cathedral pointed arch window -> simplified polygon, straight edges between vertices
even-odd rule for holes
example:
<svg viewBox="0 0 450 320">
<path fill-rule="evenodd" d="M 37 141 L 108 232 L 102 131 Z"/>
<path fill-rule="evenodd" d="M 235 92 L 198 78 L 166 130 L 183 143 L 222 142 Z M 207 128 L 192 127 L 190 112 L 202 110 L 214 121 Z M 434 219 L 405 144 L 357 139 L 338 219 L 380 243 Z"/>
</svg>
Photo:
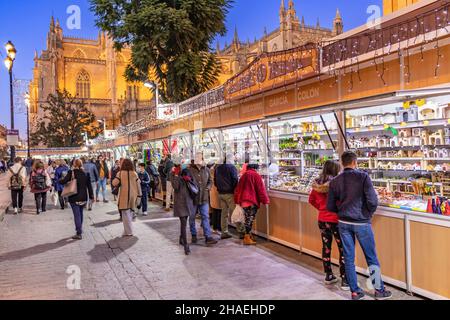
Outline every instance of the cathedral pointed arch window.
<svg viewBox="0 0 450 320">
<path fill-rule="evenodd" d="M 86 58 L 86 54 L 81 50 L 80 49 L 76 49 L 73 54 L 73 57 L 79 59 L 84 59 Z"/>
<path fill-rule="evenodd" d="M 90 98 L 90 93 L 91 83 L 89 74 L 85 71 L 83 70 L 78 74 L 76 82 L 76 94 L 77 98 L 86 99 Z"/>
</svg>

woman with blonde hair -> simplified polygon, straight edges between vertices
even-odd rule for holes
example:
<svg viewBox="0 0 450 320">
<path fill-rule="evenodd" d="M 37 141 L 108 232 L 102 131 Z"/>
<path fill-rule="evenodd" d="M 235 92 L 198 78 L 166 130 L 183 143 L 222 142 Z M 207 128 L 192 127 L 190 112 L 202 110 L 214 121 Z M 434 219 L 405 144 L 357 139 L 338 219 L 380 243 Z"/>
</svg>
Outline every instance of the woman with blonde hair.
<svg viewBox="0 0 450 320">
<path fill-rule="evenodd" d="M 93 201 L 94 196 L 89 173 L 85 173 L 82 162 L 79 158 L 73 161 L 73 165 L 72 170 L 69 170 L 63 179 L 60 180 L 61 185 L 65 185 L 74 179 L 76 179 L 77 189 L 77 194 L 73 195 L 68 198 L 73 212 L 75 225 L 76 229 L 76 235 L 72 238 L 75 240 L 81 240 L 82 238 L 83 212 L 89 200 Z"/>
<path fill-rule="evenodd" d="M 132 224 L 134 213 L 140 205 L 142 196 L 141 184 L 138 176 L 134 168 L 133 162 L 129 159 L 125 159 L 122 164 L 119 172 L 112 182 L 113 188 L 119 188 L 118 197 L 118 207 L 121 214 L 124 227 L 124 231 L 123 236 L 133 236 L 133 231 Z"/>
</svg>

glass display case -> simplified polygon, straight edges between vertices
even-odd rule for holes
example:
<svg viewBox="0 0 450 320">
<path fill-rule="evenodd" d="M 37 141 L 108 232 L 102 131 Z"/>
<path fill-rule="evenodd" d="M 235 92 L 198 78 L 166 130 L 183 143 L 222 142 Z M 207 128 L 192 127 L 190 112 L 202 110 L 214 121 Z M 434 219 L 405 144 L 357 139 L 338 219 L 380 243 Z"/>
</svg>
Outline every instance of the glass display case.
<svg viewBox="0 0 450 320">
<path fill-rule="evenodd" d="M 144 163 L 146 164 L 151 160 L 154 165 L 158 165 L 163 158 L 168 152 L 169 141 L 170 140 L 167 139 L 163 140 L 158 140 L 149 142 L 144 144 Z"/>
<path fill-rule="evenodd" d="M 212 130 L 208 130 L 204 132 L 198 133 L 193 134 L 193 143 L 194 155 L 198 152 L 203 152 L 204 159 L 207 164 L 212 163 L 219 163 L 223 158 L 221 144 L 221 131 L 217 129 Z"/>
<path fill-rule="evenodd" d="M 275 190 L 302 193 L 309 193 L 314 180 L 319 174 L 325 161 L 334 159 L 338 159 L 337 149 L 338 143 L 338 131 L 337 122 L 333 114 L 324 114 L 321 116 L 314 116 L 291 119 L 277 122 L 269 123 L 269 143 L 270 157 L 269 162 L 278 166 L 279 170 L 272 170 L 270 177 L 270 189 Z"/>
<path fill-rule="evenodd" d="M 185 134 L 171 137 L 170 141 L 171 145 L 170 148 L 173 160 L 177 162 L 185 161 L 189 161 L 193 159 L 194 155 L 193 145 L 192 140 L 193 135 L 189 133 Z"/>
<path fill-rule="evenodd" d="M 450 214 L 450 207 L 447 199 L 450 195 L 450 109 L 449 105 L 450 95 L 432 98 L 347 111 L 346 116 L 347 138 L 351 148 L 356 151 L 359 157 L 359 167 L 369 173 L 374 184 L 382 204 L 390 207 L 439 214 Z"/>
</svg>

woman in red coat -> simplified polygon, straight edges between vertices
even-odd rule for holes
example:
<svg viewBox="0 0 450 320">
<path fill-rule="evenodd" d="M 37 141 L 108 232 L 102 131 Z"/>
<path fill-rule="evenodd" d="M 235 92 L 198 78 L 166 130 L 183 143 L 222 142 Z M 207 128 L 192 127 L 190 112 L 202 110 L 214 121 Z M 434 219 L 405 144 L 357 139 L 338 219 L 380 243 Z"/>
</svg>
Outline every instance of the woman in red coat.
<svg viewBox="0 0 450 320">
<path fill-rule="evenodd" d="M 270 201 L 262 178 L 257 171 L 259 165 L 249 164 L 246 171 L 241 178 L 235 192 L 235 203 L 243 208 L 245 216 L 245 230 L 244 245 L 255 245 L 256 243 L 251 236 L 252 227 L 258 210 L 259 210 L 261 204 L 267 205 Z"/>
<path fill-rule="evenodd" d="M 312 190 L 309 197 L 309 203 L 319 211 L 318 223 L 321 234 L 323 244 L 322 255 L 324 270 L 326 275 L 325 284 L 335 284 L 338 280 L 333 274 L 331 263 L 331 254 L 333 237 L 334 237 L 340 254 L 340 273 L 342 281 L 340 286 L 344 290 L 349 290 L 345 275 L 345 268 L 343 254 L 343 249 L 338 227 L 339 220 L 337 214 L 327 210 L 327 200 L 330 181 L 339 174 L 340 166 L 337 162 L 329 160 L 325 164 L 322 173 L 318 179 L 313 183 Z"/>
</svg>

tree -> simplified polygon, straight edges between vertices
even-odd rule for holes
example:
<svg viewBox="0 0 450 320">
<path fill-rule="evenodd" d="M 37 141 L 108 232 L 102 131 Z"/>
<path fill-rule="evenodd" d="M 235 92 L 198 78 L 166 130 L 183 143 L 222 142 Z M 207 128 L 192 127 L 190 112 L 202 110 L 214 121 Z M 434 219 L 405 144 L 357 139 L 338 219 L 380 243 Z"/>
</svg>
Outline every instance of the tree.
<svg viewBox="0 0 450 320">
<path fill-rule="evenodd" d="M 131 47 L 132 55 L 131 60 L 124 74 L 129 81 L 146 81 L 150 75 L 155 78 L 159 85 L 162 98 L 167 102 L 179 102 L 206 91 L 216 84 L 221 68 L 220 63 L 212 52 L 210 46 L 215 37 L 226 33 L 225 18 L 234 0 L 91 0 L 91 8 L 97 17 L 96 24 L 113 38 L 116 49 L 120 50 L 127 46 Z"/>
<path fill-rule="evenodd" d="M 58 90 L 55 95 L 50 94 L 47 99 L 46 104 L 40 105 L 45 115 L 39 121 L 38 127 L 31 137 L 31 145 L 45 145 L 48 147 L 79 147 L 83 145 L 84 141 L 84 134 L 87 133 L 89 138 L 93 139 L 98 136 L 101 131 L 100 127 L 96 120 L 95 116 L 85 105 L 83 101 L 75 98 L 66 90 L 62 92 Z"/>
</svg>

